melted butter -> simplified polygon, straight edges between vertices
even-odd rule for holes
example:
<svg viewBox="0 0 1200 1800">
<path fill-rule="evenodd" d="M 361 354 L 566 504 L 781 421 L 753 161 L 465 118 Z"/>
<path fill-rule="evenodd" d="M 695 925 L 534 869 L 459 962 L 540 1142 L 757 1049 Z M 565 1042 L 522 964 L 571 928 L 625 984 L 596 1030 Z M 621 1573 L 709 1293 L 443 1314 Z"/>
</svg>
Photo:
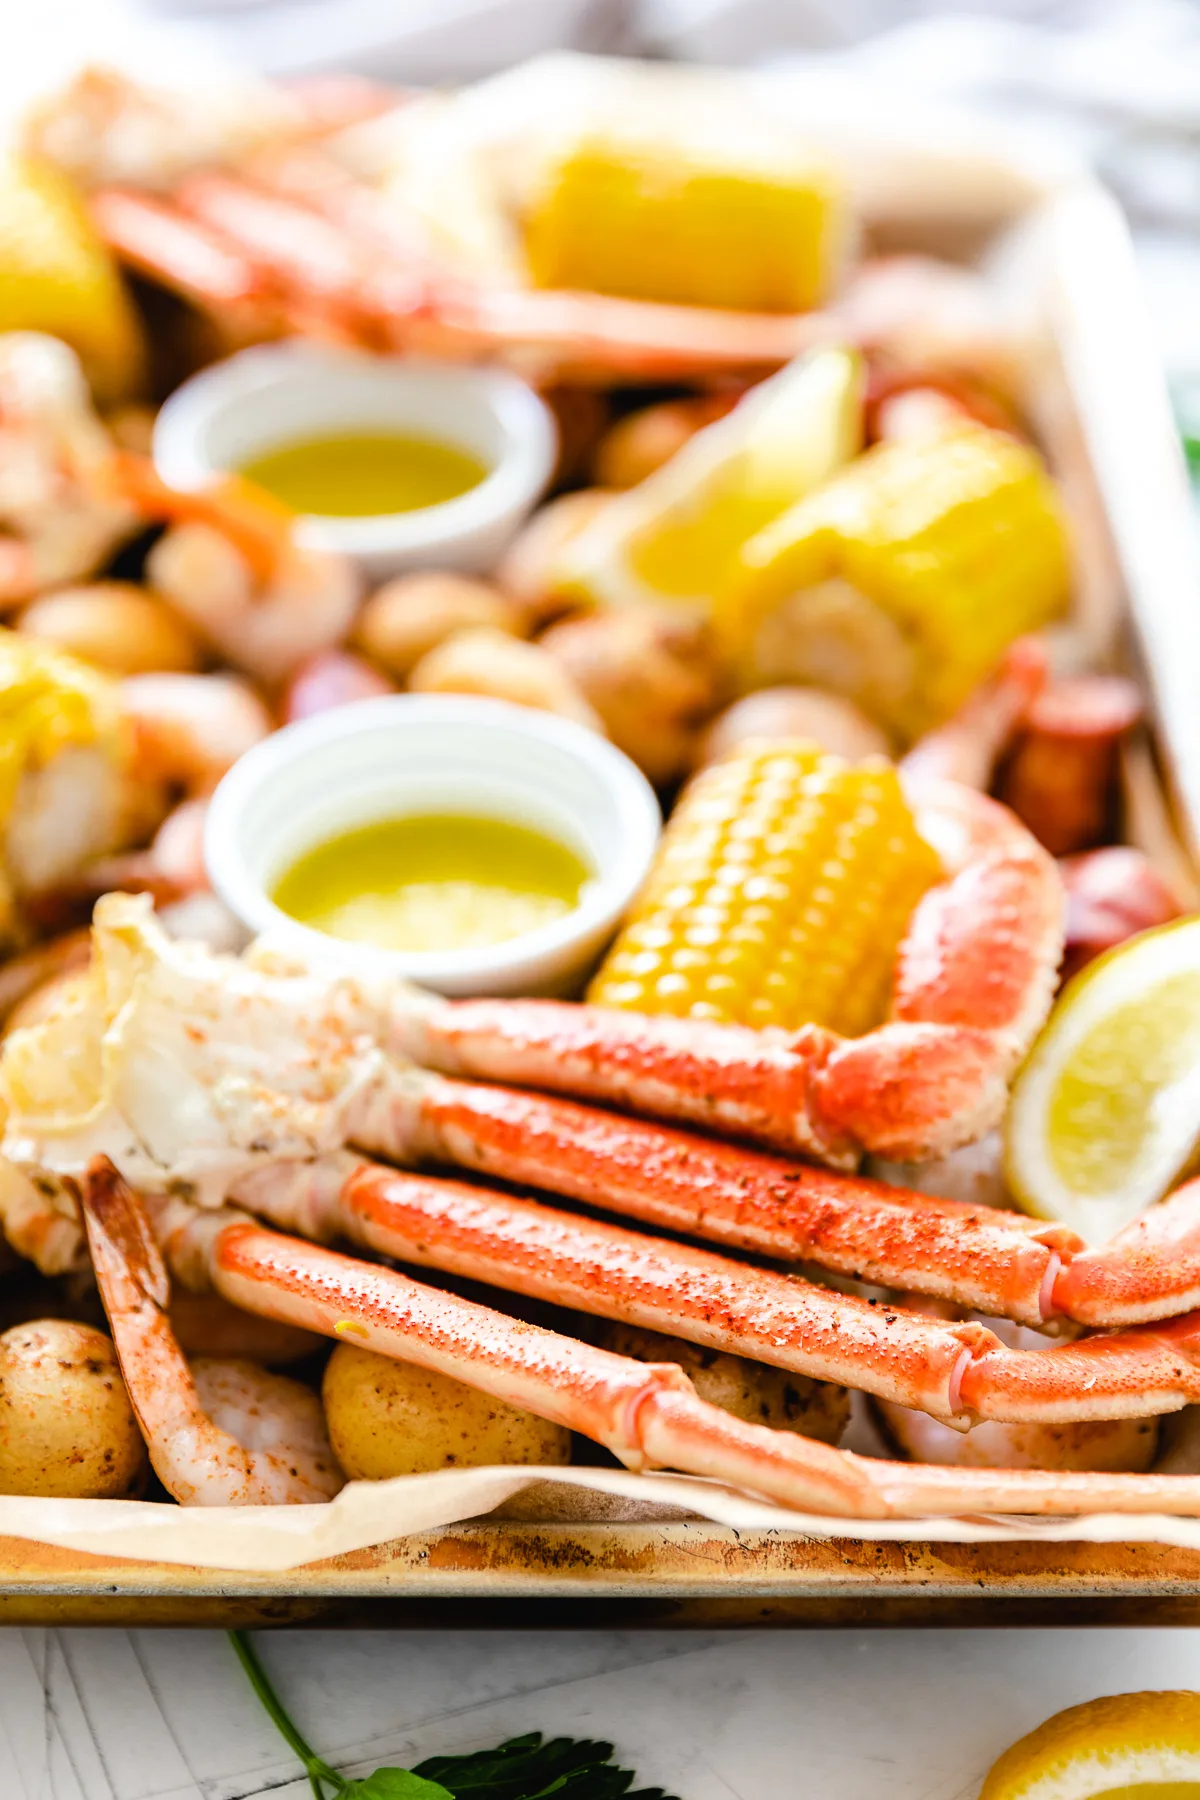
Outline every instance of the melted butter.
<svg viewBox="0 0 1200 1800">
<path fill-rule="evenodd" d="M 333 838 L 306 853 L 280 878 L 271 898 L 291 918 L 334 937 L 404 952 L 455 951 L 503 943 L 566 916 L 576 907 L 592 871 L 563 843 L 527 827 L 499 818 L 452 814 L 420 814 L 377 822 Z"/>
<path fill-rule="evenodd" d="M 456 446 L 428 437 L 408 433 L 355 431 L 308 438 L 271 449 L 242 463 L 238 471 L 298 513 L 335 517 L 379 516 L 414 511 L 456 499 L 479 484 L 490 471 L 482 461 Z"/>
</svg>

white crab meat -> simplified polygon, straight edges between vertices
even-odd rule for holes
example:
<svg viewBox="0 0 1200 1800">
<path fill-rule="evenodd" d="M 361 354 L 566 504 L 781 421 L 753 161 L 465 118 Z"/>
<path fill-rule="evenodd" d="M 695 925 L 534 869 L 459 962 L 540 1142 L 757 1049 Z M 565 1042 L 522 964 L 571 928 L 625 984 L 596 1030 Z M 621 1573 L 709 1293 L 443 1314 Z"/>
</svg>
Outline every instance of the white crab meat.
<svg viewBox="0 0 1200 1800">
<path fill-rule="evenodd" d="M 371 994 L 355 980 L 266 959 L 257 964 L 168 938 L 146 897 L 111 894 L 97 903 L 91 967 L 62 1008 L 42 1023 L 11 1034 L 0 1060 L 0 1096 L 9 1113 L 0 1153 L 21 1170 L 78 1179 L 94 1155 L 107 1154 L 133 1185 L 218 1206 L 238 1179 L 274 1159 L 312 1159 L 340 1149 L 347 1141 L 352 1117 L 398 1078 L 380 1047 L 388 991 Z"/>
</svg>

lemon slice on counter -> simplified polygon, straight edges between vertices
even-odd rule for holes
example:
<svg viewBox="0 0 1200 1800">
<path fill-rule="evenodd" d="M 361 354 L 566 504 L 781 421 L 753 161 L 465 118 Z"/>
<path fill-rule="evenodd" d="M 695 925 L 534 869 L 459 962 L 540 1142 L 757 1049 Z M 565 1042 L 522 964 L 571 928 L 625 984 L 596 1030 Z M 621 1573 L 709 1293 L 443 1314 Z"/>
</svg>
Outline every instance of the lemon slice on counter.
<svg viewBox="0 0 1200 1800">
<path fill-rule="evenodd" d="M 1067 986 L 1013 1086 L 1006 1126 L 1007 1180 L 1026 1211 L 1067 1224 L 1092 1242 L 1103 1242 L 1169 1190 L 1194 1158 L 1200 1137 L 1200 916 L 1143 933 L 1100 958 Z"/>
<path fill-rule="evenodd" d="M 73 186 L 53 168 L 16 155 L 0 155 L 0 331 L 35 330 L 63 339 L 77 351 L 99 401 L 118 399 L 135 387 L 142 367 L 144 347 L 137 318 L 114 261 L 93 230 Z"/>
<path fill-rule="evenodd" d="M 676 455 L 642 483 L 620 495 L 568 545 L 554 577 L 555 591 L 568 598 L 607 605 L 685 602 L 707 611 L 741 545 L 859 452 L 862 441 L 863 361 L 853 350 L 829 349 L 815 352 L 750 391 L 728 415 L 696 434 Z"/>
<path fill-rule="evenodd" d="M 1100 1698 L 1058 1713 L 1005 1752 L 994 1765 L 984 1783 L 978 1800 L 1200 1800 L 1200 1694 L 1184 1691 L 1140 1692 Z"/>
</svg>

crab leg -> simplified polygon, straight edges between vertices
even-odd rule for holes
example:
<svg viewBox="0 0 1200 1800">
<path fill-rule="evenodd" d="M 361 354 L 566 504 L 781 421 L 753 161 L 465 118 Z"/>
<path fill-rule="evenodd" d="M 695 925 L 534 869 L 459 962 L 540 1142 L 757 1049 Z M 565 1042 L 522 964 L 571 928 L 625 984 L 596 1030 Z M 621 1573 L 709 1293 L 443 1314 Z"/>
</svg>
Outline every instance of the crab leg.
<svg viewBox="0 0 1200 1800">
<path fill-rule="evenodd" d="M 935 1295 L 989 1314 L 1038 1326 L 1056 1313 L 1056 1285 L 1064 1259 L 1085 1247 L 1067 1228 L 903 1189 L 865 1177 L 840 1173 L 542 1094 L 414 1072 L 402 1075 L 383 1105 L 371 1105 L 355 1123 L 354 1142 L 392 1162 L 446 1162 L 488 1176 L 536 1187 L 655 1226 L 785 1262 L 805 1262 L 886 1287 Z"/>
<path fill-rule="evenodd" d="M 842 1383 L 962 1425 L 984 1419 L 1019 1422 L 1155 1416 L 1200 1399 L 1200 1316 L 1036 1351 L 1012 1350 L 979 1323 L 956 1323 L 826 1290 L 803 1280 L 488 1190 L 340 1158 L 323 1163 L 268 1165 L 237 1185 L 234 1199 L 271 1223 L 321 1239 L 343 1237 L 368 1249 L 622 1322 L 649 1327 L 816 1378 Z"/>
<path fill-rule="evenodd" d="M 1039 1327 L 1061 1317 L 1091 1327 L 1129 1326 L 1175 1317 L 1200 1308 L 1200 1178 L 1184 1185 L 1104 1245 L 1092 1248 L 1065 1226 L 825 1169 L 546 1095 L 407 1070 L 356 1123 L 355 1142 L 390 1161 L 446 1162 L 480 1174 L 535 1187 L 658 1227 L 785 1262 L 799 1261 L 893 1289 L 935 1296 L 984 1313 Z"/>
<path fill-rule="evenodd" d="M 828 315 L 745 314 L 622 299 L 586 292 L 484 288 L 390 253 L 382 232 L 352 234 L 309 205 L 226 174 L 207 173 L 188 178 L 168 204 L 127 188 L 100 188 L 89 198 L 93 220 L 110 247 L 142 274 L 158 279 L 218 316 L 232 305 L 249 327 L 257 315 L 268 332 L 284 324 L 366 344 L 471 360 L 490 355 L 511 355 L 543 372 L 582 380 L 657 379 L 747 371 L 769 371 L 837 333 Z"/>
<path fill-rule="evenodd" d="M 209 1286 L 244 1310 L 297 1325 L 438 1371 L 599 1441 L 631 1469 L 670 1468 L 719 1480 L 795 1509 L 858 1518 L 943 1516 L 982 1511 L 1052 1514 L 1109 1511 L 1200 1516 L 1200 1478 L 939 1468 L 858 1457 L 799 1436 L 748 1424 L 702 1401 L 678 1366 L 642 1364 L 509 1317 L 399 1274 L 266 1229 L 230 1209 L 205 1214 L 176 1199 L 152 1202 L 154 1229 L 172 1272 L 191 1287 Z"/>
<path fill-rule="evenodd" d="M 344 1158 L 321 1164 L 271 1164 L 236 1185 L 233 1201 L 277 1226 L 322 1241 L 342 1239 L 408 1263 L 422 1264 L 607 1318 L 655 1329 L 820 1379 L 865 1389 L 950 1421 L 962 1413 L 959 1395 L 964 1367 L 998 1341 L 982 1325 L 948 1323 L 898 1308 L 877 1306 L 780 1273 L 484 1189 Z"/>
<path fill-rule="evenodd" d="M 119 258 L 136 272 L 156 280 L 220 318 L 237 335 L 250 339 L 277 335 L 288 326 L 288 313 L 280 291 L 235 247 L 181 215 L 171 204 L 131 189 L 112 187 L 93 194 L 89 203 L 96 228 Z"/>
<path fill-rule="evenodd" d="M 912 786 L 919 828 L 941 855 L 948 875 L 918 902 L 898 957 L 890 1022 L 852 1041 L 812 1025 L 789 1035 L 759 1032 L 743 1027 L 540 1000 L 442 1000 L 410 990 L 395 1002 L 392 1048 L 427 1067 L 610 1102 L 654 1117 L 696 1123 L 851 1168 L 863 1150 L 897 1160 L 922 1160 L 976 1139 L 997 1124 L 1005 1105 L 1008 1081 L 1049 1011 L 1063 945 L 1065 896 L 1056 865 L 1010 813 L 982 795 L 952 782 L 922 781 Z"/>
</svg>

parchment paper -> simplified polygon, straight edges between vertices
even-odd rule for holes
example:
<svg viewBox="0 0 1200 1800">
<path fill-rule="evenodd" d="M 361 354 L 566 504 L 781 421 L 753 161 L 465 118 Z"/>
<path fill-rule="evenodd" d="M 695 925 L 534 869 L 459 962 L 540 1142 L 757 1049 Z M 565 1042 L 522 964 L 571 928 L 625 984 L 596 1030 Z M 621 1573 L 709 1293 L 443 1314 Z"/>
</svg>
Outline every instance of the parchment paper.
<svg viewBox="0 0 1200 1800">
<path fill-rule="evenodd" d="M 441 1471 L 376 1483 L 351 1483 L 333 1502 L 312 1506 L 187 1509 L 166 1503 L 0 1497 L 0 1534 L 90 1553 L 216 1569 L 264 1573 L 281 1571 L 485 1514 L 542 1483 L 559 1483 L 582 1492 L 570 1516 L 579 1523 L 593 1516 L 612 1524 L 615 1500 L 627 1502 L 617 1515 L 625 1519 L 696 1517 L 747 1530 L 780 1529 L 808 1537 L 923 1542 L 1007 1542 L 1030 1541 L 1154 1542 L 1200 1550 L 1200 1520 L 1107 1514 L 1048 1520 L 995 1516 L 923 1521 L 855 1521 L 788 1511 L 712 1481 L 677 1475 L 644 1476 L 611 1469 L 508 1467 Z"/>
</svg>

